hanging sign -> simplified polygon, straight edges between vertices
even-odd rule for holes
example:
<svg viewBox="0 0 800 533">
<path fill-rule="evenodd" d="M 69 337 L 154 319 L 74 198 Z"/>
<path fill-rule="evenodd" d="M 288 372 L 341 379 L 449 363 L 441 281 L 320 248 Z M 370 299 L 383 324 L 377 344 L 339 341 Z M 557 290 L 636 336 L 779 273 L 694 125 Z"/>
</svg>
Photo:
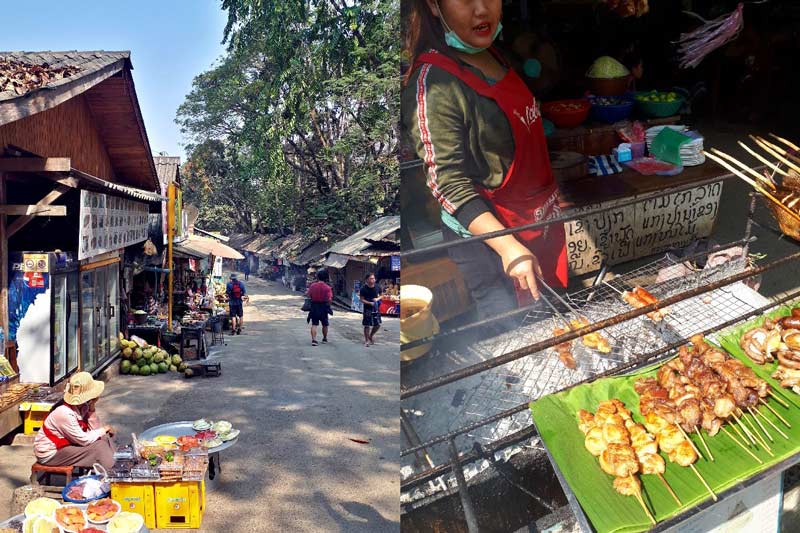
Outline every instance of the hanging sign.
<svg viewBox="0 0 800 533">
<path fill-rule="evenodd" d="M 148 204 L 90 191 L 81 190 L 81 198 L 78 260 L 99 255 L 110 251 L 117 250 L 147 240 L 148 236 Z"/>
<path fill-rule="evenodd" d="M 391 270 L 394 271 L 400 271 L 401 269 L 401 265 L 400 256 L 391 256 Z"/>
<path fill-rule="evenodd" d="M 25 272 L 49 272 L 49 264 L 48 255 L 46 254 L 23 254 L 22 271 Z"/>
</svg>

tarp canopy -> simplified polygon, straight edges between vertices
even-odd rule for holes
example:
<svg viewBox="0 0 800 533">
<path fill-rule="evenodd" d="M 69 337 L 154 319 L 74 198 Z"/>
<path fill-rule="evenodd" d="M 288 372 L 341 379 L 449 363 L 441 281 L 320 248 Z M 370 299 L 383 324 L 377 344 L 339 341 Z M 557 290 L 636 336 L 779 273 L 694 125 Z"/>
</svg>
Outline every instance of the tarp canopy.
<svg viewBox="0 0 800 533">
<path fill-rule="evenodd" d="M 195 235 L 190 235 L 187 239 L 174 247 L 179 251 L 185 251 L 191 255 L 198 257 L 205 257 L 210 254 L 219 257 L 230 259 L 244 259 L 244 256 L 232 248 L 214 239 L 202 237 Z"/>
<path fill-rule="evenodd" d="M 335 253 L 330 253 L 324 263 L 325 266 L 339 269 L 343 268 L 347 263 L 350 257 Z"/>
</svg>

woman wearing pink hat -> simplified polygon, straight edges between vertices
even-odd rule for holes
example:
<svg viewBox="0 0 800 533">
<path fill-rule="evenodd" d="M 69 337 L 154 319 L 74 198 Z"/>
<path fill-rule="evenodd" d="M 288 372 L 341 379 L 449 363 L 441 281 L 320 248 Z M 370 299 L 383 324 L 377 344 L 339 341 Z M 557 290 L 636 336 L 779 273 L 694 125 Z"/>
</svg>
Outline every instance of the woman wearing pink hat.
<svg viewBox="0 0 800 533">
<path fill-rule="evenodd" d="M 115 431 L 111 425 L 102 425 L 95 409 L 97 401 L 104 389 L 104 383 L 93 379 L 89 372 L 79 372 L 71 377 L 64 392 L 64 403 L 52 411 L 46 418 L 34 441 L 34 453 L 39 463 L 54 466 L 70 465 L 88 467 L 98 463 L 108 470 L 113 466 L 114 443 L 111 439 Z"/>
</svg>

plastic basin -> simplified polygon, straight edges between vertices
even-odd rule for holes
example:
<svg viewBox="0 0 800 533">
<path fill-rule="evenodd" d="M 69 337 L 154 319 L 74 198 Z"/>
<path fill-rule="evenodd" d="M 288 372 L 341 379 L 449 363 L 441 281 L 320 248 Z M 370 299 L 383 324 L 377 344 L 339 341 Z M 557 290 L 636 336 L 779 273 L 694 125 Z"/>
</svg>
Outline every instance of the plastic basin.
<svg viewBox="0 0 800 533">
<path fill-rule="evenodd" d="M 544 103 L 541 108 L 544 116 L 555 124 L 559 128 L 573 128 L 578 126 L 587 120 L 591 105 L 587 100 L 581 99 L 568 99 L 564 100 L 553 101 Z"/>
<path fill-rule="evenodd" d="M 591 93 L 598 96 L 619 96 L 624 94 L 628 89 L 630 75 L 613 78 L 587 78 Z"/>
<path fill-rule="evenodd" d="M 610 124 L 627 119 L 630 115 L 634 107 L 634 103 L 632 99 L 628 98 L 613 98 L 620 103 L 604 103 L 606 98 L 589 97 L 592 104 L 590 115 L 593 120 Z"/>
<path fill-rule="evenodd" d="M 635 101 L 637 109 L 646 116 L 653 117 L 665 117 L 675 115 L 679 111 L 685 100 L 682 96 L 678 96 L 676 100 L 669 102 L 663 102 L 645 101 L 640 99 L 640 96 L 644 96 L 653 93 L 638 93 Z"/>
</svg>

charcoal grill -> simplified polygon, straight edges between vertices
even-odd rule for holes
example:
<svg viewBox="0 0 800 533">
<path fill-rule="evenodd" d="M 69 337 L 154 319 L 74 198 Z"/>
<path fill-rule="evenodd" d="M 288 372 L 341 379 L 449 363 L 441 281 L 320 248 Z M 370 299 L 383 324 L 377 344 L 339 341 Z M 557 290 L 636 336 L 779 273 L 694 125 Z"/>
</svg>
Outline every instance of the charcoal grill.
<svg viewBox="0 0 800 533">
<path fill-rule="evenodd" d="M 426 461 L 404 462 L 401 496 L 404 511 L 421 508 L 444 495 L 460 493 L 467 530 L 475 527 L 477 520 L 468 499 L 467 482 L 490 466 L 486 452 L 503 462 L 522 450 L 545 456 L 544 447 L 540 445 L 528 409 L 529 401 L 601 377 L 623 373 L 668 358 L 695 333 L 709 335 L 763 313 L 780 304 L 800 298 L 800 290 L 768 301 L 743 284 L 767 271 L 780 269 L 787 274 L 800 257 L 800 251 L 757 266 L 749 266 L 747 259 L 755 210 L 755 194 L 752 194 L 744 238 L 714 250 L 742 249 L 737 258 L 715 266 L 699 269 L 688 266 L 693 261 L 709 255 L 708 251 L 679 259 L 667 254 L 608 281 L 597 280 L 593 286 L 558 297 L 546 288 L 540 292 L 547 305 L 538 305 L 516 318 L 512 331 L 465 346 L 439 357 L 451 360 L 454 370 L 401 389 L 404 432 L 415 436 L 401 452 L 402 457 L 424 454 Z M 620 292 L 642 285 L 660 300 L 656 305 L 634 310 L 620 299 Z M 579 338 L 593 331 L 601 331 L 612 343 L 612 352 L 601 356 L 584 346 Z M 572 351 L 579 368 L 570 371 L 560 362 L 554 346 L 572 339 Z M 568 486 L 559 478 L 577 527 L 591 530 Z M 589 319 L 590 326 L 553 338 L 552 330 L 579 315 Z M 705 508 L 702 504 L 667 522 L 659 524 L 658 529 L 666 528 Z M 664 320 L 656 324 L 645 315 L 659 307 L 670 309 Z M 795 464 L 796 457 L 728 493 Z M 406 349 L 418 344 L 445 339 L 451 332 L 446 332 L 405 345 Z M 527 226 L 531 228 L 569 220 L 584 213 Z M 485 325 L 490 320 L 459 328 L 457 334 Z M 481 444 L 486 453 L 475 451 L 474 443 Z M 496 237 L 504 232 L 496 232 L 481 238 Z M 444 416 L 431 416 L 437 408 Z M 460 397 L 447 401 L 454 391 Z"/>
</svg>

